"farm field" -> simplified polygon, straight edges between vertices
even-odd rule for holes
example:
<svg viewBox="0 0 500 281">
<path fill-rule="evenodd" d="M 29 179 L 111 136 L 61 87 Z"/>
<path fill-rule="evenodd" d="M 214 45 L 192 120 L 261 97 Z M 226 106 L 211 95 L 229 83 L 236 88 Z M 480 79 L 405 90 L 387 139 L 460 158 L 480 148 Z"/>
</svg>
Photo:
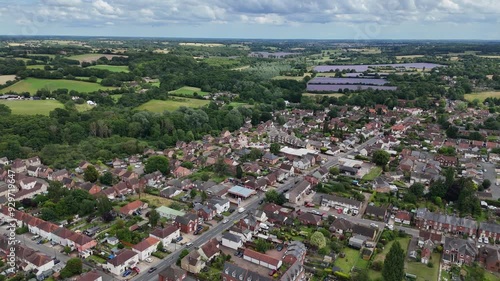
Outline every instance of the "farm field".
<svg viewBox="0 0 500 281">
<path fill-rule="evenodd" d="M 250 107 L 252 106 L 246 103 L 240 102 L 231 102 L 227 104 L 228 106 L 237 107 L 243 106 Z"/>
<path fill-rule="evenodd" d="M 95 61 L 102 57 L 106 57 L 109 61 L 110 60 L 114 57 L 128 57 L 126 56 L 119 55 L 101 54 L 83 54 L 81 55 L 76 55 L 68 57 L 70 59 L 77 60 L 81 62 L 90 62 Z"/>
<path fill-rule="evenodd" d="M 99 69 L 103 70 L 107 70 L 113 72 L 129 72 L 128 66 L 124 66 L 106 65 L 96 65 L 94 66 L 90 66 L 89 68 Z"/>
<path fill-rule="evenodd" d="M 431 257 L 431 262 L 433 263 L 433 267 L 431 268 L 426 265 L 419 262 L 413 262 L 415 261 L 405 263 L 405 273 L 413 274 L 417 276 L 417 281 L 438 280 L 439 266 L 440 261 L 441 257 L 439 253 L 433 253 Z"/>
<path fill-rule="evenodd" d="M 407 59 L 420 58 L 426 56 L 424 55 L 404 55 L 400 56 L 396 56 L 397 61 L 398 60 Z"/>
<path fill-rule="evenodd" d="M 473 101 L 473 100 L 477 99 L 481 102 L 482 102 L 487 98 L 489 97 L 500 98 L 500 91 L 488 91 L 486 92 L 481 92 L 469 94 L 465 94 L 464 96 L 466 100 Z"/>
<path fill-rule="evenodd" d="M 179 95 L 191 97 L 193 96 L 195 92 L 198 93 L 199 96 L 205 96 L 209 94 L 210 93 L 201 91 L 201 88 L 185 86 L 175 90 L 168 93 Z"/>
<path fill-rule="evenodd" d="M 184 46 L 188 46 L 205 47 L 223 47 L 224 45 L 225 44 L 215 43 L 191 43 L 187 42 L 189 43 L 179 43 L 179 45 Z"/>
<path fill-rule="evenodd" d="M 43 70 L 45 66 L 46 65 L 29 65 L 28 64 L 27 69 L 39 69 Z"/>
<path fill-rule="evenodd" d="M 245 70 L 250 68 L 250 65 L 245 65 L 247 66 L 243 66 L 230 69 L 232 70 L 239 71 Z"/>
<path fill-rule="evenodd" d="M 177 109 L 182 106 L 195 108 L 200 107 L 206 105 L 210 102 L 206 100 L 193 99 L 183 98 L 172 100 L 152 100 L 145 103 L 135 109 L 143 110 L 160 113 L 166 110 L 173 111 Z"/>
<path fill-rule="evenodd" d="M 58 101 L 54 100 L 1 100 L 0 104 L 4 104 L 8 106 L 12 110 L 12 114 L 27 115 L 48 115 L 52 111 L 57 108 L 64 108 L 63 104 Z"/>
<path fill-rule="evenodd" d="M 77 76 L 74 78 L 86 81 L 89 81 L 87 80 L 91 77 Z M 97 78 L 96 82 L 99 83 L 102 81 L 102 78 Z"/>
<path fill-rule="evenodd" d="M 277 80 L 282 79 L 292 80 L 301 81 L 302 81 L 305 76 L 311 76 L 311 73 L 306 73 L 302 76 L 276 76 L 271 79 Z"/>
<path fill-rule="evenodd" d="M 337 97 L 337 98 L 345 95 L 341 93 L 317 93 L 319 94 L 311 93 L 305 93 L 302 95 L 307 96 L 313 97 L 318 96 L 326 96 Z"/>
<path fill-rule="evenodd" d="M 58 80 L 30 78 L 27 78 L 16 83 L 4 89 L 0 90 L 0 93 L 6 93 L 10 91 L 17 92 L 28 92 L 32 94 L 35 94 L 37 90 L 45 88 L 51 90 L 61 89 L 64 88 L 69 90 L 69 91 L 73 90 L 81 92 L 91 92 L 101 90 L 114 89 L 114 87 L 104 87 L 96 83 L 87 82 L 72 80 L 56 79 Z"/>
<path fill-rule="evenodd" d="M 496 59 L 500 59 L 500 55 L 479 55 L 479 57 L 486 58 Z"/>
<path fill-rule="evenodd" d="M 11 81 L 15 80 L 16 76 L 17 75 L 0 75 L 0 85 L 2 85 L 9 81 Z"/>
</svg>

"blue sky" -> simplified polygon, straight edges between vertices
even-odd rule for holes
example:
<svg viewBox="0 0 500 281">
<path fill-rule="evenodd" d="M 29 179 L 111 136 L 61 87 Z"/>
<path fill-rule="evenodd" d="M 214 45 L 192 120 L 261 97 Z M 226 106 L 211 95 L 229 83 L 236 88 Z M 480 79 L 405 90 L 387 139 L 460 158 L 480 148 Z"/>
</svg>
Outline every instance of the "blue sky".
<svg viewBox="0 0 500 281">
<path fill-rule="evenodd" d="M 500 1 L 495 0 L 241 0 L 0 0 L 0 35 L 71 35 L 94 36 L 184 37 L 199 38 L 252 38 L 301 39 L 468 39 L 500 40 Z"/>
</svg>

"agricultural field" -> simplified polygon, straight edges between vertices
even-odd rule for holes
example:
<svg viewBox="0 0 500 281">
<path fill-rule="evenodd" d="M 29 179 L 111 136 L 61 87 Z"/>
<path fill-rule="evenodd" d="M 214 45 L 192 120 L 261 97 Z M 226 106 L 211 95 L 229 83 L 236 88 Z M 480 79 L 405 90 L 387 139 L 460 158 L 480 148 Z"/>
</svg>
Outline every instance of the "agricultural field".
<svg viewBox="0 0 500 281">
<path fill-rule="evenodd" d="M 58 101 L 54 100 L 1 100 L 0 104 L 4 104 L 8 106 L 12 110 L 12 114 L 27 115 L 49 115 L 50 112 L 57 108 L 64 108 L 63 104 Z"/>
<path fill-rule="evenodd" d="M 46 65 L 29 65 L 28 64 L 27 69 L 39 69 L 43 70 L 45 66 Z"/>
<path fill-rule="evenodd" d="M 75 78 L 80 80 L 87 81 L 88 81 L 90 77 L 78 76 L 75 77 Z M 102 81 L 102 78 L 97 78 L 96 82 L 99 83 Z"/>
<path fill-rule="evenodd" d="M 237 107 L 243 106 L 247 107 L 251 107 L 253 106 L 246 103 L 240 102 L 229 102 L 231 103 L 227 104 L 228 106 Z"/>
<path fill-rule="evenodd" d="M 128 66 L 124 66 L 106 65 L 96 65 L 94 66 L 90 66 L 89 68 L 99 69 L 103 70 L 107 70 L 113 72 L 129 72 Z"/>
<path fill-rule="evenodd" d="M 248 69 L 252 66 L 249 65 L 246 65 L 244 66 L 233 68 L 230 70 L 240 71 Z"/>
<path fill-rule="evenodd" d="M 303 76 L 276 76 L 271 79 L 278 80 L 291 80 L 302 81 L 306 76 L 310 76 L 313 74 L 309 73 L 304 73 Z"/>
<path fill-rule="evenodd" d="M 404 55 L 400 56 L 396 56 L 396 59 L 399 60 L 407 59 L 420 58 L 426 56 L 424 55 Z"/>
<path fill-rule="evenodd" d="M 464 96 L 466 100 L 471 101 L 477 99 L 481 102 L 482 102 L 487 98 L 489 97 L 500 98 L 500 91 L 489 91 L 485 92 L 480 92 L 469 94 L 465 94 Z"/>
<path fill-rule="evenodd" d="M 16 83 L 4 89 L 0 90 L 0 93 L 6 93 L 10 91 L 21 93 L 22 92 L 28 92 L 31 94 L 35 94 L 37 90 L 42 89 L 54 90 L 59 89 L 68 89 L 69 91 L 73 90 L 81 92 L 91 92 L 95 91 L 102 90 L 114 89 L 116 87 L 105 87 L 95 83 L 72 80 L 57 79 L 57 80 L 46 79 L 28 78 Z"/>
<path fill-rule="evenodd" d="M 484 58 L 499 59 L 500 59 L 500 55 L 481 55 L 478 57 Z"/>
<path fill-rule="evenodd" d="M 106 57 L 109 61 L 110 60 L 114 57 L 128 57 L 126 56 L 119 55 L 101 54 L 84 54 L 80 55 L 76 55 L 68 57 L 69 59 L 81 61 L 79 62 L 89 62 L 96 61 L 100 58 L 102 57 Z"/>
<path fill-rule="evenodd" d="M 221 47 L 225 46 L 224 44 L 216 43 L 191 43 L 187 42 L 189 43 L 179 43 L 180 46 L 188 46 L 205 47 Z"/>
<path fill-rule="evenodd" d="M 45 57 L 54 58 L 57 56 L 53 54 L 28 54 L 29 57 Z"/>
<path fill-rule="evenodd" d="M 17 75 L 0 75 L 0 85 L 2 85 L 9 81 L 11 81 L 15 80 L 16 76 Z"/>
<path fill-rule="evenodd" d="M 205 96 L 209 94 L 210 93 L 201 91 L 201 88 L 185 86 L 175 90 L 168 93 L 173 94 L 180 95 L 184 96 L 191 97 L 195 94 L 193 93 L 198 93 L 198 96 Z"/>
<path fill-rule="evenodd" d="M 303 96 L 308 96 L 313 97 L 322 96 L 337 97 L 337 98 L 345 95 L 341 93 L 316 93 L 318 94 L 314 93 L 304 93 Z"/>
<path fill-rule="evenodd" d="M 161 113 L 166 110 L 173 111 L 183 106 L 188 107 L 196 108 L 201 107 L 208 104 L 210 102 L 207 100 L 194 99 L 184 98 L 179 98 L 171 100 L 152 100 L 145 103 L 136 108 L 136 109 L 140 110 L 144 110 L 154 112 Z"/>
</svg>

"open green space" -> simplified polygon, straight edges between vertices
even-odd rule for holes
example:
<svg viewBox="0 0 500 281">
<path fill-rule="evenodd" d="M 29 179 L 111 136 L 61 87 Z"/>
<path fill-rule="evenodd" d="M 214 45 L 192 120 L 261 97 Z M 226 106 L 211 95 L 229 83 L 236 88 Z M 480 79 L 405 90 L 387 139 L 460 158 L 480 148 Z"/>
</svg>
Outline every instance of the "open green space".
<svg viewBox="0 0 500 281">
<path fill-rule="evenodd" d="M 336 98 L 343 96 L 344 96 L 344 94 L 338 93 L 304 93 L 303 96 L 307 96 L 314 97 L 321 96 L 338 97 Z"/>
<path fill-rule="evenodd" d="M 271 79 L 278 80 L 289 80 L 302 81 L 304 77 L 305 76 L 276 76 Z"/>
<path fill-rule="evenodd" d="M 46 65 L 29 65 L 28 64 L 27 69 L 38 69 L 43 70 L 45 66 Z"/>
<path fill-rule="evenodd" d="M 88 81 L 90 77 L 80 76 L 76 76 L 75 78 L 80 80 L 87 81 Z M 96 82 L 99 83 L 102 81 L 102 78 L 97 78 Z"/>
<path fill-rule="evenodd" d="M 240 65 L 240 61 L 237 59 L 228 58 L 222 57 L 212 57 L 201 60 L 201 62 L 206 63 L 212 66 L 223 67 L 229 68 L 236 67 Z"/>
<path fill-rule="evenodd" d="M 97 65 L 88 67 L 89 68 L 99 69 L 103 70 L 107 70 L 113 72 L 129 72 L 128 66 L 124 66 L 106 65 Z"/>
<path fill-rule="evenodd" d="M 100 58 L 102 57 L 106 57 L 109 61 L 110 60 L 114 57 L 120 57 L 121 55 L 100 54 L 99 54 L 83 54 L 79 55 L 76 55 L 68 57 L 68 58 L 73 60 L 77 60 L 81 62 L 89 62 L 96 61 Z M 127 56 L 122 56 L 125 57 Z"/>
<path fill-rule="evenodd" d="M 465 94 L 464 97 L 467 100 L 472 101 L 476 99 L 477 99 L 481 102 L 482 102 L 487 98 L 489 97 L 500 98 L 500 91 L 487 91 L 485 92 L 480 92 L 469 94 Z"/>
<path fill-rule="evenodd" d="M 0 85 L 2 85 L 9 81 L 14 81 L 16 77 L 16 75 L 0 75 Z"/>
<path fill-rule="evenodd" d="M 246 103 L 240 102 L 231 102 L 227 104 L 228 106 L 237 107 L 244 106 L 249 107 L 253 106 Z"/>
<path fill-rule="evenodd" d="M 52 111 L 57 108 L 63 108 L 64 106 L 59 101 L 53 100 L 1 100 L 0 104 L 4 104 L 8 106 L 12 110 L 12 114 L 25 115 L 48 115 Z"/>
<path fill-rule="evenodd" d="M 122 94 L 118 94 L 114 95 L 111 95 L 111 97 L 116 103 L 122 96 Z"/>
<path fill-rule="evenodd" d="M 29 57 L 45 57 L 54 58 L 57 56 L 54 54 L 28 54 Z"/>
<path fill-rule="evenodd" d="M 433 265 L 432 269 L 425 264 L 415 261 L 405 263 L 405 272 L 410 274 L 417 275 L 417 281 L 433 281 L 438 279 L 440 258 L 441 258 L 440 253 L 433 253 L 431 257 L 431 261 L 430 261 Z"/>
<path fill-rule="evenodd" d="M 382 172 L 382 168 L 377 166 L 373 168 L 372 168 L 369 173 L 363 176 L 362 179 L 365 180 L 369 181 L 373 180 L 379 176 Z"/>
<path fill-rule="evenodd" d="M 91 106 L 86 103 L 82 104 L 76 104 L 75 106 L 77 110 L 77 111 L 82 112 L 90 110 L 94 107 L 92 106 Z"/>
<path fill-rule="evenodd" d="M 400 238 L 393 241 L 391 241 L 384 246 L 384 248 L 381 253 L 377 254 L 373 259 L 373 261 L 380 261 L 384 262 L 385 258 L 389 251 L 392 245 L 395 241 L 399 241 L 403 250 L 405 251 L 405 257 L 407 251 L 410 240 L 410 239 L 411 238 L 408 237 L 404 238 Z M 371 269 L 369 271 L 369 275 L 373 281 L 374 280 L 380 279 L 383 277 L 382 276 L 381 272 L 375 271 Z"/>
<path fill-rule="evenodd" d="M 169 93 L 177 95 L 187 96 L 191 97 L 195 95 L 193 94 L 197 92 L 198 96 L 205 96 L 209 94 L 208 92 L 204 92 L 200 89 L 202 88 L 193 87 L 185 86 L 170 92 Z"/>
<path fill-rule="evenodd" d="M 349 273 L 354 265 L 358 262 L 358 259 L 362 259 L 359 251 L 351 248 L 346 247 L 341 252 L 345 253 L 345 257 L 341 258 L 340 256 L 336 259 L 334 264 L 338 267 L 345 273 Z"/>
<path fill-rule="evenodd" d="M 177 109 L 182 106 L 195 108 L 200 107 L 206 105 L 210 102 L 206 100 L 193 99 L 183 98 L 177 98 L 179 99 L 165 100 L 152 100 L 145 103 L 135 109 L 143 110 L 160 113 L 166 110 L 173 111 Z"/>
<path fill-rule="evenodd" d="M 100 85 L 96 83 L 86 82 L 73 80 L 57 79 L 47 79 L 27 78 L 16 83 L 6 88 L 0 90 L 0 93 L 6 93 L 10 91 L 19 93 L 24 92 L 29 92 L 30 94 L 34 94 L 40 89 L 47 89 L 51 91 L 58 89 L 68 89 L 69 91 L 74 90 L 80 92 L 91 92 L 95 91 L 102 90 L 114 89 L 116 87 L 105 87 Z"/>
</svg>

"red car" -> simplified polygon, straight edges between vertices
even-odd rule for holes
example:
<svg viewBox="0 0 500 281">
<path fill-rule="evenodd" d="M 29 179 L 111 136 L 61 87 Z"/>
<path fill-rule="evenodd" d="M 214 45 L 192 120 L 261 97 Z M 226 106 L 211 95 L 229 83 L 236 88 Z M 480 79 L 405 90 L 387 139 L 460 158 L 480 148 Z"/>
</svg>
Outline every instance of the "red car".
<svg viewBox="0 0 500 281">
<path fill-rule="evenodd" d="M 344 211 L 340 208 L 338 209 L 337 210 L 338 214 L 342 214 L 343 212 Z"/>
<path fill-rule="evenodd" d="M 269 274 L 269 276 L 273 276 L 277 271 L 276 269 L 274 270 L 272 270 Z"/>
<path fill-rule="evenodd" d="M 140 273 L 140 269 L 138 267 L 135 267 L 131 269 L 133 270 L 137 273 L 139 274 Z"/>
</svg>

